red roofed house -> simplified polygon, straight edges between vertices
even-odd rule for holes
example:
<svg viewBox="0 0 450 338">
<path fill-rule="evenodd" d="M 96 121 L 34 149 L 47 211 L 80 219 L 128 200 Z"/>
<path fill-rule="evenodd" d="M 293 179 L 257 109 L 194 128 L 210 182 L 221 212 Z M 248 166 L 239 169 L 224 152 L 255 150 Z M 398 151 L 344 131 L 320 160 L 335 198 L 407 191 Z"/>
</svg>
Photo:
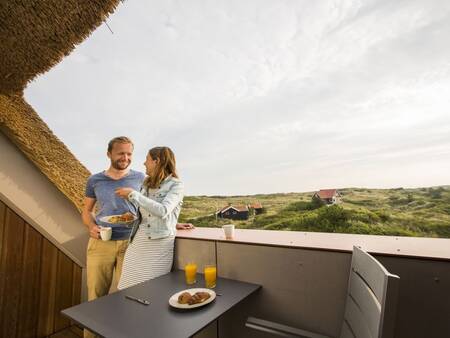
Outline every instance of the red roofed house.
<svg viewBox="0 0 450 338">
<path fill-rule="evenodd" d="M 249 205 L 248 204 L 249 209 L 253 209 L 255 213 L 255 215 L 260 214 L 263 212 L 263 207 L 261 203 L 260 202 L 256 202 L 254 203 L 253 203 Z"/>
<path fill-rule="evenodd" d="M 248 207 L 244 205 L 242 206 L 236 206 L 228 205 L 217 212 L 218 217 L 223 218 L 225 218 L 237 220 L 247 220 L 249 216 L 249 211 Z"/>
<path fill-rule="evenodd" d="M 326 190 L 321 190 L 313 195 L 313 198 L 318 198 L 324 202 L 326 204 L 330 205 L 339 202 L 339 198 L 341 197 L 340 193 L 335 189 L 324 189 Z"/>
</svg>

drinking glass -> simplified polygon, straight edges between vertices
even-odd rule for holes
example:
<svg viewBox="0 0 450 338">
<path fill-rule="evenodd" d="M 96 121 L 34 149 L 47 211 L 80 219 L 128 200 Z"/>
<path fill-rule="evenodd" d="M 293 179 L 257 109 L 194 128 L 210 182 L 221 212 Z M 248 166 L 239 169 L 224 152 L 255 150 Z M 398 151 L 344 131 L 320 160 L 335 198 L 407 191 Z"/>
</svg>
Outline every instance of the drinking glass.
<svg viewBox="0 0 450 338">
<path fill-rule="evenodd" d="M 205 285 L 207 288 L 213 288 L 216 286 L 217 274 L 217 270 L 215 265 L 207 265 L 204 267 L 204 271 Z"/>
<path fill-rule="evenodd" d="M 185 265 L 185 271 L 186 283 L 188 284 L 192 284 L 196 283 L 197 264 L 191 262 Z"/>
</svg>

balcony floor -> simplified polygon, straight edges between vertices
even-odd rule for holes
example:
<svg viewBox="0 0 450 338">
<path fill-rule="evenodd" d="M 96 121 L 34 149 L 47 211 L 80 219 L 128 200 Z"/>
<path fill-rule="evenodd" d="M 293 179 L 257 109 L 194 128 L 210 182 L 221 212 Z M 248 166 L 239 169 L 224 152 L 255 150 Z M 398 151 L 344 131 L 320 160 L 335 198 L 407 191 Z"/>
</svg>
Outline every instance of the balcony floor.
<svg viewBox="0 0 450 338">
<path fill-rule="evenodd" d="M 79 327 L 75 325 L 72 325 L 72 326 L 56 333 L 48 337 L 51 338 L 76 338 L 83 337 L 83 330 Z"/>
</svg>

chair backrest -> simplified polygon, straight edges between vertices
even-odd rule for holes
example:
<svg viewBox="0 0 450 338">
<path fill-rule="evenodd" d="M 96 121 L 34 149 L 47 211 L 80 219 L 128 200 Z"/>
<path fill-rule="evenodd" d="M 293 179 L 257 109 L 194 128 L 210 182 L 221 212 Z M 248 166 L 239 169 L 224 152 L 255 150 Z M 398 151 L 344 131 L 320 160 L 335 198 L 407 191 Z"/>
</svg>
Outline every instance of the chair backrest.
<svg viewBox="0 0 450 338">
<path fill-rule="evenodd" d="M 366 252 L 354 246 L 353 251 L 349 280 L 344 320 L 341 331 L 340 338 L 390 338 L 394 337 L 394 329 L 399 282 L 399 277 L 388 272 L 376 259 Z"/>
</svg>

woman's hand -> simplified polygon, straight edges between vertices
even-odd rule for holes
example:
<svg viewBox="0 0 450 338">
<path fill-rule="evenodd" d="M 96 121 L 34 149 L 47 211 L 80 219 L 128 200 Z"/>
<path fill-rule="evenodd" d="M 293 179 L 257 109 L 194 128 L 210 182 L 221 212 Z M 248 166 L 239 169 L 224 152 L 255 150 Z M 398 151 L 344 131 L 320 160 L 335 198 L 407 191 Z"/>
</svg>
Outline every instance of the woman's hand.
<svg viewBox="0 0 450 338">
<path fill-rule="evenodd" d="M 181 230 L 186 230 L 193 229 L 195 228 L 193 224 L 189 223 L 177 223 L 176 225 L 176 229 Z"/>
<path fill-rule="evenodd" d="M 124 199 L 128 199 L 128 195 L 132 192 L 135 191 L 131 188 L 119 188 L 115 190 L 115 194 L 120 197 Z"/>
</svg>

